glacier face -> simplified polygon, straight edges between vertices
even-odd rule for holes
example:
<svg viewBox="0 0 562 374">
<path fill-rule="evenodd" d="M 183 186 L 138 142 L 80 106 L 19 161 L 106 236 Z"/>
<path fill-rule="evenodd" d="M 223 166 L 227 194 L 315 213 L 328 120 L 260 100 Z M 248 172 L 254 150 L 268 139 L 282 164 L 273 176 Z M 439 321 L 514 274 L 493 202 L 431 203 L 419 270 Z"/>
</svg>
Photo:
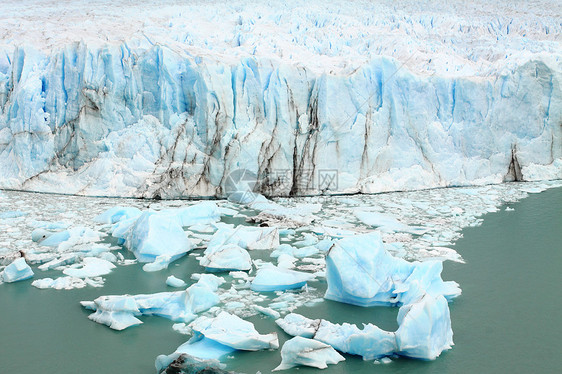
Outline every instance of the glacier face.
<svg viewBox="0 0 562 374">
<path fill-rule="evenodd" d="M 224 38 L 239 35 L 236 45 L 226 48 L 215 31 L 169 18 L 171 39 L 150 40 L 161 25 L 145 26 L 149 36 L 123 35 L 126 41 L 74 40 L 66 32 L 46 48 L 28 38 L 9 33 L 0 52 L 0 188 L 6 188 L 91 195 L 148 197 L 225 196 L 228 176 L 240 168 L 259 176 L 255 190 L 268 195 L 311 195 L 327 192 L 376 192 L 437 187 L 562 178 L 561 52 L 556 22 L 532 25 L 533 17 L 512 20 L 512 30 L 498 19 L 499 27 L 483 34 L 486 16 L 477 17 L 472 30 L 464 19 L 450 25 L 442 18 L 415 14 L 408 20 L 387 18 L 344 20 L 331 9 L 323 9 L 316 15 L 312 6 L 288 25 L 274 18 L 276 10 L 270 11 L 267 20 L 289 30 L 268 39 L 262 20 L 263 7 L 235 11 L 239 25 L 224 32 Z M 396 46 L 397 53 L 353 42 L 373 30 L 406 27 L 407 42 Z M 495 38 L 500 45 L 490 58 L 481 49 Z M 341 31 L 340 37 L 326 36 L 328 47 L 301 39 L 320 41 L 323 27 L 326 35 Z M 450 29 L 454 37 L 436 45 L 435 35 Z M 326 173 L 335 173 L 337 182 L 327 186 L 321 182 Z M 457 59 L 456 69 L 449 70 L 445 56 L 449 52 Z M 385 45 L 382 32 L 375 31 L 374 44 Z M 285 56 L 291 51 L 302 56 L 301 60 Z M 431 66 L 434 55 L 433 71 L 423 72 L 422 66 Z M 406 55 L 412 40 L 419 44 Z M 357 26 L 347 34 L 343 33 L 350 24 Z M 278 16 L 287 21 L 286 8 Z M 346 63 L 340 63 L 347 53 L 352 53 Z M 455 47 L 455 40 L 466 46 L 462 49 Z M 217 21 L 207 17 L 207 27 Z M 408 31 L 407 25 L 413 23 L 418 27 Z M 508 51 L 503 61 L 497 54 Z M 264 50 L 270 44 L 282 47 Z"/>
</svg>

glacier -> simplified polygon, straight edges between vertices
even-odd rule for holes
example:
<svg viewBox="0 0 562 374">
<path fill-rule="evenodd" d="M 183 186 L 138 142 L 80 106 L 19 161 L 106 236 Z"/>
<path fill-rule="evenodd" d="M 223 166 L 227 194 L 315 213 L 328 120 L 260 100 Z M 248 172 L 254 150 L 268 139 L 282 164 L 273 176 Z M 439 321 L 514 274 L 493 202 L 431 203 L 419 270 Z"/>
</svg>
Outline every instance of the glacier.
<svg viewBox="0 0 562 374">
<path fill-rule="evenodd" d="M 540 10 L 560 6 L 548 0 L 520 14 L 510 10 L 500 18 L 492 5 L 481 1 L 420 8 L 416 1 L 400 1 L 401 6 L 340 1 L 318 8 L 311 5 L 293 13 L 300 3 L 291 1 L 282 9 L 262 2 L 246 8 L 243 0 L 227 4 L 227 12 L 194 4 L 167 6 L 150 1 L 140 10 L 120 1 L 98 6 L 96 21 L 52 23 L 57 7 L 44 7 L 40 17 L 30 1 L 9 1 L 3 7 L 0 50 L 0 183 L 0 188 L 100 196 L 126 196 L 156 198 L 227 196 L 229 178 L 242 169 L 256 176 L 253 190 L 268 195 L 311 195 L 329 193 L 374 192 L 499 183 L 512 180 L 540 180 L 562 178 L 562 140 L 560 24 L 553 15 Z M 84 17 L 83 8 L 69 3 L 67 17 Z M 123 25 L 112 16 L 116 6 L 129 16 Z M 331 172 L 337 171 L 337 179 L 323 179 Z M 226 26 L 217 30 L 216 21 Z"/>
</svg>

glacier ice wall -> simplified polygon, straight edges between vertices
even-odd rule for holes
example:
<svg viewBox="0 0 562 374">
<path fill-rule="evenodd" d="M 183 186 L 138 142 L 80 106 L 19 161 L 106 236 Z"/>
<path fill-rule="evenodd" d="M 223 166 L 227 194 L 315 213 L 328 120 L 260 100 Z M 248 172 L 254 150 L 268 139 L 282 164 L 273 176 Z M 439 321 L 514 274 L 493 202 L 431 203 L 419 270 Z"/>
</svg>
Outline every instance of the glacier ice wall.
<svg viewBox="0 0 562 374">
<path fill-rule="evenodd" d="M 374 192 L 502 182 L 510 180 L 562 179 L 562 120 L 561 63 L 554 58 L 533 59 L 502 75 L 483 77 L 418 76 L 392 58 L 377 57 L 350 74 L 315 73 L 306 68 L 266 58 L 250 57 L 232 62 L 196 56 L 161 45 L 132 49 L 127 44 L 91 46 L 77 42 L 48 55 L 27 45 L 0 52 L 0 188 L 6 188 L 94 195 L 149 197 L 224 196 L 226 176 L 235 169 L 246 169 L 264 177 L 256 186 L 262 193 L 277 195 L 315 194 L 324 192 L 318 178 L 323 170 L 338 170 L 337 185 L 333 184 L 329 192 Z M 288 181 L 270 177 L 279 170 L 287 171 Z"/>
</svg>

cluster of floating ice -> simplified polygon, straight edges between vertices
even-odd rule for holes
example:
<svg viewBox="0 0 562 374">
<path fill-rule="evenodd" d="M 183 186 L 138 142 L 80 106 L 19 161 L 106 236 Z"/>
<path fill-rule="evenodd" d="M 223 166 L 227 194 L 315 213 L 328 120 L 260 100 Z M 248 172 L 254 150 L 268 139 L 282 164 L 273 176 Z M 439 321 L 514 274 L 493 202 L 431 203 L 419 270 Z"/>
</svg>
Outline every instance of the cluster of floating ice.
<svg viewBox="0 0 562 374">
<path fill-rule="evenodd" d="M 93 311 L 89 318 L 117 330 L 143 323 L 140 316 L 157 315 L 177 322 L 174 329 L 197 337 L 184 344 L 172 355 L 158 358 L 162 368 L 181 358 L 220 359 L 234 350 L 252 347 L 249 342 L 265 342 L 242 319 L 258 314 L 274 319 L 288 334 L 307 338 L 290 341 L 282 351 L 281 369 L 300 364 L 322 367 L 340 361 L 338 351 L 374 359 L 396 355 L 432 359 L 453 345 L 447 301 L 460 294 L 457 283 L 443 281 L 440 277 L 443 259 L 463 260 L 451 249 L 442 249 L 460 237 L 461 228 L 480 224 L 483 213 L 497 211 L 499 206 L 551 187 L 561 186 L 560 181 L 344 197 L 331 197 L 321 203 L 321 209 L 305 209 L 312 219 L 308 225 L 292 227 L 291 214 L 264 217 L 265 206 L 269 204 L 279 211 L 284 207 L 289 212 L 319 204 L 318 200 L 305 198 L 303 203 L 291 199 L 256 200 L 262 207 L 223 201 L 197 203 L 172 201 L 149 202 L 134 200 L 100 199 L 31 194 L 6 191 L 0 196 L 0 259 L 3 283 L 45 274 L 31 284 L 38 288 L 64 289 L 104 286 L 104 276 L 124 265 L 147 260 L 142 269 L 157 270 L 187 252 L 178 250 L 177 243 L 188 243 L 189 261 L 198 261 L 202 271 L 220 272 L 221 278 L 210 274 L 192 274 L 195 285 L 170 275 L 163 286 L 176 287 L 178 291 L 141 295 L 102 296 L 82 304 Z M 337 325 L 324 320 L 315 320 L 289 313 L 300 307 L 322 302 L 323 297 L 360 306 L 397 305 L 399 329 L 390 333 L 368 323 L 362 328 L 350 324 Z M 260 223 L 271 227 L 244 226 L 240 224 L 261 215 Z M 241 329 L 221 333 L 223 327 Z M 243 343 L 222 341 L 228 337 Z M 324 277 L 329 285 L 325 295 Z M 416 259 L 422 262 L 409 262 L 404 259 Z"/>
</svg>

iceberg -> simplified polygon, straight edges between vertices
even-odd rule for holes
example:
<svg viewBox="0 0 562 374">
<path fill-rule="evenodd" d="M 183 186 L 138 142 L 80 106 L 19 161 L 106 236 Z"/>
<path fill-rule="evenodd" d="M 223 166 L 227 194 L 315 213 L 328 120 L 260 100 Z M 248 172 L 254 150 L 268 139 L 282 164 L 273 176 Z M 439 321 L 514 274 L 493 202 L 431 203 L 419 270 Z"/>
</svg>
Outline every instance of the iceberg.
<svg viewBox="0 0 562 374">
<path fill-rule="evenodd" d="M 221 312 L 216 317 L 212 318 L 203 316 L 196 319 L 190 326 L 194 333 L 202 335 L 206 338 L 235 349 L 240 350 L 254 351 L 266 349 L 276 349 L 280 347 L 276 333 L 262 335 L 257 332 L 251 322 L 246 321 L 235 315 L 230 314 L 226 312 Z"/>
<path fill-rule="evenodd" d="M 225 365 L 215 360 L 206 360 L 195 357 L 188 354 L 178 352 L 178 353 L 169 356 L 161 355 L 157 357 L 155 365 L 158 374 L 187 374 L 198 373 L 221 374 L 234 374 L 236 373 L 224 370 Z"/>
<path fill-rule="evenodd" d="M 137 317 L 143 315 L 155 315 L 169 319 L 173 321 L 187 323 L 192 321 L 196 318 L 198 313 L 205 311 L 218 304 L 220 300 L 216 292 L 221 282 L 212 275 L 208 275 L 208 277 L 204 277 L 184 291 L 170 292 L 163 292 L 154 294 L 142 295 L 102 296 L 92 301 L 81 301 L 82 306 L 95 312 L 87 316 L 90 320 L 106 325 L 115 330 L 121 330 L 143 323 Z"/>
<path fill-rule="evenodd" d="M 251 269 L 252 265 L 252 261 L 248 251 L 235 244 L 227 244 L 220 247 L 212 247 L 204 252 L 204 256 L 200 261 L 200 265 L 205 267 L 209 271 L 247 271 Z"/>
<path fill-rule="evenodd" d="M 221 247 L 230 244 L 234 244 L 248 250 L 263 250 L 275 248 L 279 246 L 279 231 L 277 228 L 244 226 L 239 226 L 235 228 L 221 227 L 212 237 L 207 246 L 207 250 L 210 254 L 216 251 Z"/>
<path fill-rule="evenodd" d="M 63 270 L 63 274 L 76 278 L 89 278 L 96 277 L 108 274 L 116 267 L 114 264 L 106 260 L 94 257 L 87 257 L 83 259 L 83 265 L 81 268 L 77 268 L 71 267 Z"/>
<path fill-rule="evenodd" d="M 24 280 L 31 278 L 34 274 L 32 270 L 23 257 L 20 257 L 15 260 L 4 269 L 0 274 L 0 280 L 7 283 L 11 283 Z"/>
<path fill-rule="evenodd" d="M 442 295 L 450 300 L 460 295 L 461 291 L 457 283 L 452 281 L 444 282 L 441 277 L 442 261 L 410 262 L 394 257 L 385 250 L 380 234 L 376 232 L 344 238 L 336 242 L 329 251 L 326 260 L 326 278 L 329 285 L 324 298 L 328 299 L 361 306 L 386 305 L 405 305 L 415 301 L 425 294 L 435 295 Z"/>
<path fill-rule="evenodd" d="M 133 207 L 125 207 L 117 206 L 111 208 L 94 218 L 94 222 L 109 224 L 114 224 L 122 220 L 124 220 L 138 217 L 142 213 L 140 209 Z"/>
<path fill-rule="evenodd" d="M 186 282 L 172 275 L 167 278 L 166 283 L 168 286 L 178 288 L 184 287 L 186 284 Z"/>
<path fill-rule="evenodd" d="M 314 278 L 312 274 L 281 268 L 271 265 L 262 267 L 258 270 L 256 275 L 251 284 L 251 289 L 258 292 L 263 291 L 267 292 L 272 291 L 279 291 L 300 288 L 306 285 L 306 282 Z"/>
<path fill-rule="evenodd" d="M 415 302 L 401 307 L 398 312 L 397 320 L 399 327 L 396 332 L 385 331 L 372 324 L 365 324 L 362 329 L 353 324 L 334 324 L 326 320 L 320 319 L 313 320 L 297 314 L 291 313 L 275 321 L 284 331 L 290 335 L 313 339 L 329 345 L 341 352 L 362 356 L 364 360 L 371 360 L 378 359 L 396 354 L 408 357 L 426 360 L 432 360 L 439 356 L 443 351 L 450 349 L 453 345 L 450 314 L 447 300 L 442 295 L 432 296 L 427 294 Z"/>
<path fill-rule="evenodd" d="M 430 360 L 437 358 L 441 352 L 452 348 L 453 344 L 453 332 L 451 326 L 450 313 L 446 299 L 440 295 L 435 297 L 426 294 L 420 301 L 400 308 L 397 320 L 399 325 L 396 335 L 397 353 L 409 357 Z"/>
<path fill-rule="evenodd" d="M 170 218 L 165 215 L 150 211 L 141 214 L 130 228 L 126 235 L 125 246 L 134 253 L 136 258 L 141 262 L 154 262 L 159 255 L 170 256 L 170 262 L 184 255 L 191 250 L 191 244 L 186 234 L 178 222 Z"/>
<path fill-rule="evenodd" d="M 330 346 L 319 341 L 300 337 L 295 337 L 284 343 L 281 351 L 282 361 L 280 365 L 276 367 L 273 371 L 286 370 L 301 365 L 315 367 L 321 369 L 327 368 L 327 364 L 335 364 L 346 359 Z"/>
</svg>

